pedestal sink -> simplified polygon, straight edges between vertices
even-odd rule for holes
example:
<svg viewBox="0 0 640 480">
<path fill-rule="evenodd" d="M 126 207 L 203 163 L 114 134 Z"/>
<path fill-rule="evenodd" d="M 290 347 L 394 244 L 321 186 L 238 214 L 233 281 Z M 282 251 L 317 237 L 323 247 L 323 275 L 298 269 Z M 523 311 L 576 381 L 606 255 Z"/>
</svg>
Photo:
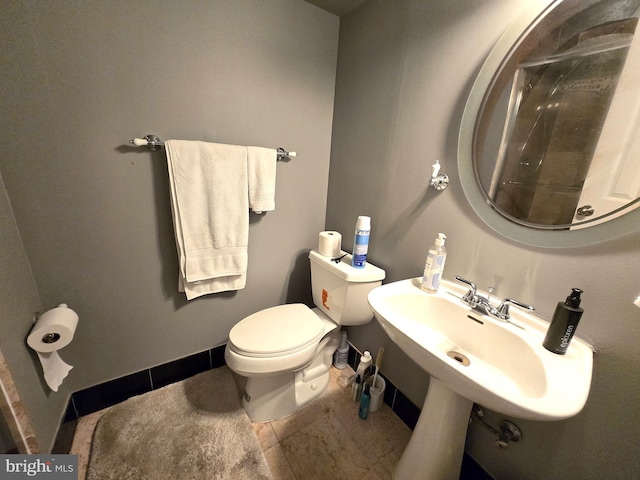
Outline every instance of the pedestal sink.
<svg viewBox="0 0 640 480">
<path fill-rule="evenodd" d="M 368 300 L 374 315 L 393 342 L 430 375 L 429 388 L 421 414 L 410 441 L 394 473 L 395 480 L 415 480 L 421 478 L 431 480 L 458 480 L 470 412 L 474 403 L 508 416 L 532 420 L 558 420 L 570 417 L 581 411 L 587 399 L 591 382 L 593 349 L 587 344 L 574 336 L 566 355 L 555 355 L 541 346 L 549 323 L 531 313 L 512 307 L 510 320 L 505 322 L 473 310 L 460 300 L 467 288 L 443 279 L 438 294 L 421 291 L 419 277 L 383 285 L 371 291 Z"/>
</svg>

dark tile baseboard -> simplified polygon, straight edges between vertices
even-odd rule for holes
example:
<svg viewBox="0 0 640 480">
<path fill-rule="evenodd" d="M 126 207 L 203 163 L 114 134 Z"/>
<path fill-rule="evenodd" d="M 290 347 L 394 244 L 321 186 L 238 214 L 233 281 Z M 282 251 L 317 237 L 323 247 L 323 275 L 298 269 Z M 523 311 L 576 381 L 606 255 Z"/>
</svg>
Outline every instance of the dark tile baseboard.
<svg viewBox="0 0 640 480">
<path fill-rule="evenodd" d="M 224 356 L 225 344 L 218 347 L 138 372 L 73 393 L 68 403 L 66 412 L 57 434 L 52 453 L 69 453 L 78 418 L 114 405 L 120 403 L 133 396 L 142 394 L 175 382 L 180 381 L 210 369 L 225 365 Z"/>
<path fill-rule="evenodd" d="M 219 367 L 224 365 L 224 345 L 216 348 L 195 354 L 158 366 L 147 369 L 73 393 L 71 399 L 76 418 L 80 417 L 117 404 L 133 396 L 139 395 L 185 379 L 210 369 Z"/>
<path fill-rule="evenodd" d="M 135 373 L 73 393 L 70 399 L 64 419 L 56 439 L 53 453 L 69 453 L 78 418 L 114 405 L 124 401 L 132 396 L 139 395 L 175 382 L 180 381 L 210 369 L 225 366 L 224 354 L 225 344 L 218 347 Z M 420 414 L 420 408 L 414 405 L 384 374 L 380 373 L 386 382 L 385 396 L 384 401 L 410 429 L 414 429 Z M 460 480 L 494 480 L 472 458 L 465 454 L 463 461 Z M 349 356 L 349 364 L 355 370 L 361 354 L 350 345 Z"/>
</svg>

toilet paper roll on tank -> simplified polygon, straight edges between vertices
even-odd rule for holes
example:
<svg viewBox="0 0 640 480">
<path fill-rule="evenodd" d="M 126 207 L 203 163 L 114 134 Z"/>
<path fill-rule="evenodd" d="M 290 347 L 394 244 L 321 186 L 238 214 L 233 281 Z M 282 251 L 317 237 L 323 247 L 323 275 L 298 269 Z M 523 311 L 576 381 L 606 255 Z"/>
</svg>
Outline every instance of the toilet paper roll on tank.
<svg viewBox="0 0 640 480">
<path fill-rule="evenodd" d="M 319 233 L 319 237 L 318 252 L 323 256 L 328 257 L 335 258 L 340 256 L 341 248 L 341 242 L 342 238 L 340 233 L 336 231 L 324 231 Z"/>
<path fill-rule="evenodd" d="M 38 354 L 43 370 L 45 382 L 55 393 L 73 367 L 62 360 L 57 351 L 67 346 L 73 339 L 79 319 L 77 313 L 63 303 L 41 315 L 34 325 L 27 339 L 27 344 Z"/>
</svg>

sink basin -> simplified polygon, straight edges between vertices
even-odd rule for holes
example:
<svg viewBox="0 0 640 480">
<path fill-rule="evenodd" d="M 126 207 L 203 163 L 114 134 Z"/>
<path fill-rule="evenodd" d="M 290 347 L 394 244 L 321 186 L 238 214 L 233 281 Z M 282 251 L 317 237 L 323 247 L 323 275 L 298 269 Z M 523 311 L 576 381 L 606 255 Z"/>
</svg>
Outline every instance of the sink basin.
<svg viewBox="0 0 640 480">
<path fill-rule="evenodd" d="M 510 321 L 504 322 L 472 309 L 460 300 L 466 291 L 466 286 L 443 280 L 438 294 L 421 291 L 419 277 L 383 285 L 371 291 L 368 300 L 374 315 L 391 339 L 431 377 L 427 398 L 411 441 L 399 465 L 408 464 L 404 473 L 396 471 L 394 478 L 407 478 L 424 468 L 433 468 L 433 463 L 441 461 L 446 452 L 433 453 L 433 458 L 426 460 L 423 442 L 430 442 L 430 451 L 439 448 L 430 432 L 435 431 L 439 437 L 444 428 L 450 428 L 452 437 L 446 443 L 457 441 L 460 459 L 450 454 L 449 464 L 441 465 L 442 475 L 432 471 L 427 478 L 455 478 L 455 465 L 462 457 L 465 436 L 470 410 L 474 403 L 505 415 L 532 420 L 560 420 L 576 415 L 583 407 L 587 399 L 591 382 L 593 351 L 589 345 L 574 336 L 566 355 L 558 355 L 548 351 L 542 345 L 548 323 L 531 313 L 512 306 Z M 432 419 L 423 421 L 422 416 L 433 415 Z"/>
<path fill-rule="evenodd" d="M 457 393 L 487 408 L 506 415 L 533 420 L 557 420 L 574 416 L 584 407 L 590 388 L 592 367 L 592 348 L 574 336 L 566 355 L 559 355 L 549 352 L 542 345 L 548 324 L 534 315 L 512 306 L 510 322 L 504 322 L 473 310 L 460 300 L 466 289 L 444 279 L 438 294 L 422 292 L 418 278 L 386 284 L 373 290 L 368 299 L 375 316 L 390 337 L 407 355 L 432 376 L 439 379 Z"/>
</svg>

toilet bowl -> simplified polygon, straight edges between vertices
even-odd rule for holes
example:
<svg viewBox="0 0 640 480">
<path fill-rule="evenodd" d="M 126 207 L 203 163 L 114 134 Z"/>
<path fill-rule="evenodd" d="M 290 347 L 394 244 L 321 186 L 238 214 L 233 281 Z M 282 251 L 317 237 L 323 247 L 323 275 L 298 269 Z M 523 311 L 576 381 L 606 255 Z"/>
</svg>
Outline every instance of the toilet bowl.
<svg viewBox="0 0 640 480">
<path fill-rule="evenodd" d="M 369 291 L 381 284 L 385 271 L 368 263 L 362 270 L 351 267 L 351 255 L 347 254 L 341 261 L 337 262 L 312 250 L 309 256 L 311 263 L 312 287 L 315 309 L 302 304 L 287 304 L 268 308 L 250 315 L 242 320 L 231 329 L 225 352 L 225 360 L 230 369 L 247 380 L 244 389 L 242 403 L 250 419 L 255 422 L 271 421 L 294 413 L 320 396 L 329 384 L 329 370 L 332 363 L 333 355 L 341 340 L 340 325 L 359 325 L 369 323 L 373 316 L 366 299 Z"/>
</svg>

